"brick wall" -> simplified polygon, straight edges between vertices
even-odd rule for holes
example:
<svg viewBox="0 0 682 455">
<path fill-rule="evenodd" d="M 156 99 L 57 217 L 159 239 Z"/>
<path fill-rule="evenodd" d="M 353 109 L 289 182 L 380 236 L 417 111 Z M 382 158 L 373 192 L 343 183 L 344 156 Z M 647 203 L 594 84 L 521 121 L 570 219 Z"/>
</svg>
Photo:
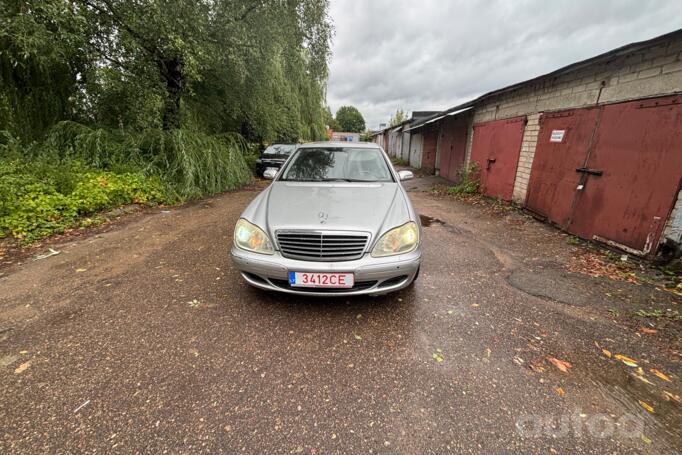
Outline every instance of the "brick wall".
<svg viewBox="0 0 682 455">
<path fill-rule="evenodd" d="M 567 73 L 524 86 L 512 91 L 490 97 L 476 107 L 474 118 L 475 123 L 491 120 L 508 118 L 540 112 L 593 105 L 597 103 L 609 103 L 682 92 L 682 37 L 675 40 L 627 55 L 614 58 L 608 61 L 579 68 Z"/>
<path fill-rule="evenodd" d="M 522 204 L 525 202 L 532 163 L 536 147 L 540 127 L 539 123 L 540 117 L 539 113 L 527 115 L 527 123 L 525 127 L 516 175 L 514 188 L 512 197 L 513 201 Z"/>
</svg>

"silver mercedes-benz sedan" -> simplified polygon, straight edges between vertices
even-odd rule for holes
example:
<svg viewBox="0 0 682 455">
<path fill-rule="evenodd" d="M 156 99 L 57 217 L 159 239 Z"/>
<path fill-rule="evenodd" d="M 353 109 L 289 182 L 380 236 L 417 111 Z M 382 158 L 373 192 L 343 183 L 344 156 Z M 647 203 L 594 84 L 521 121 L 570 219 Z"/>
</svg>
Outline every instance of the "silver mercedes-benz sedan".
<svg viewBox="0 0 682 455">
<path fill-rule="evenodd" d="M 302 144 L 289 158 L 279 171 L 267 170 L 264 176 L 275 180 L 249 204 L 236 224 L 231 257 L 248 283 L 262 289 L 309 295 L 338 295 L 383 294 L 408 287 L 418 276 L 421 262 L 421 224 L 400 181 L 412 178 L 411 171 L 396 172 L 383 150 L 374 143 L 323 142 Z"/>
</svg>

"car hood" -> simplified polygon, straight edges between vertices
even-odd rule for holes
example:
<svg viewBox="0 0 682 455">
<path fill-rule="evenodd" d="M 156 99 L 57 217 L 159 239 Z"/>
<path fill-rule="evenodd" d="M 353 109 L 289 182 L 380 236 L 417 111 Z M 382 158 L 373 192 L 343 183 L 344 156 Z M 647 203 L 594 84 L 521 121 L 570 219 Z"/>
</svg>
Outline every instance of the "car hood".
<svg viewBox="0 0 682 455">
<path fill-rule="evenodd" d="M 413 218 L 409 203 L 401 187 L 396 183 L 335 183 L 291 182 L 275 181 L 251 203 L 242 216 L 252 222 L 267 230 L 272 239 L 276 230 L 285 229 L 343 230 L 370 232 L 373 240 L 387 230 L 405 223 Z"/>
</svg>

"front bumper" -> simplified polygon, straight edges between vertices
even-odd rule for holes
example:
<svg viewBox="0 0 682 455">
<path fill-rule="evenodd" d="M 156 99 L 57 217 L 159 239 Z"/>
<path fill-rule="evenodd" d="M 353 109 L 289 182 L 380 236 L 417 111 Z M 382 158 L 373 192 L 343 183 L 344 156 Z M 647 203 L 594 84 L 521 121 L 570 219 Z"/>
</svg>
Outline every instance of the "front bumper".
<svg viewBox="0 0 682 455">
<path fill-rule="evenodd" d="M 263 289 L 301 295 L 322 296 L 347 296 L 371 294 L 376 295 L 397 291 L 406 287 L 414 280 L 421 263 L 421 247 L 408 254 L 379 258 L 374 258 L 367 254 L 358 260 L 338 262 L 325 262 L 305 261 L 283 258 L 278 251 L 273 255 L 263 255 L 242 250 L 233 246 L 231 252 L 232 261 L 242 273 L 243 278 L 251 285 Z M 288 280 L 288 271 L 309 272 L 340 272 L 353 273 L 355 278 L 355 287 L 347 289 L 309 288 L 290 287 Z"/>
<path fill-rule="evenodd" d="M 264 172 L 267 168 L 271 168 L 280 169 L 285 161 L 283 159 L 282 161 L 276 160 L 264 160 L 266 161 L 256 162 L 256 173 L 258 176 L 262 176 Z"/>
</svg>

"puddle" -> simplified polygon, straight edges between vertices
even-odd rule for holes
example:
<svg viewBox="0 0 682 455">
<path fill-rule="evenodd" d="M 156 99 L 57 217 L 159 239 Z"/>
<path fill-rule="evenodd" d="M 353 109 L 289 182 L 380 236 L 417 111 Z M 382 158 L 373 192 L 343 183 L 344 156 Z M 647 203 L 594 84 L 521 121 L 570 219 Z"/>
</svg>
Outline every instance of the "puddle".
<svg viewBox="0 0 682 455">
<path fill-rule="evenodd" d="M 445 224 L 442 220 L 432 217 L 424 215 L 419 215 L 422 227 L 428 227 L 435 223 L 436 224 L 444 225 Z"/>
</svg>

